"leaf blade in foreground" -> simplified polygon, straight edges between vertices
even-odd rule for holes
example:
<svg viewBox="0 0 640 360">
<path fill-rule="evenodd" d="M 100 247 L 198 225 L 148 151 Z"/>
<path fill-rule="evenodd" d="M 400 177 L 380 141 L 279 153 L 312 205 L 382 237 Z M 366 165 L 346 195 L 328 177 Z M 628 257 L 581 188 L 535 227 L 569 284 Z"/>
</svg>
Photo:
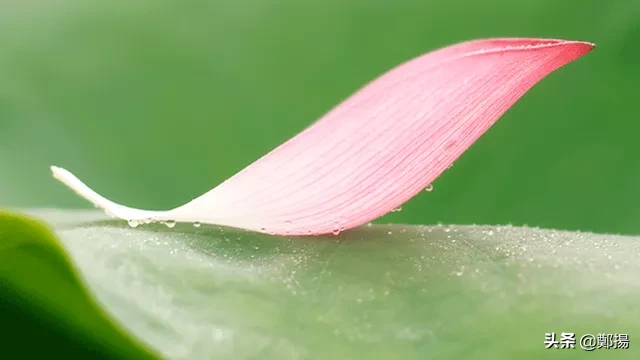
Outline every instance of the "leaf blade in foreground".
<svg viewBox="0 0 640 360">
<path fill-rule="evenodd" d="M 143 346 L 134 340 L 109 318 L 82 285 L 80 277 L 66 252 L 50 230 L 38 221 L 15 214 L 0 212 L 0 297 L 5 306 L 18 306 L 20 312 L 26 312 L 25 319 L 29 314 L 40 314 L 36 322 L 48 321 L 54 332 L 51 336 L 65 339 L 74 338 L 77 343 L 76 351 L 92 358 L 152 359 L 156 357 Z M 8 345 L 18 346 L 21 354 L 40 351 L 49 357 L 54 349 L 38 348 L 38 344 L 30 344 L 26 350 L 23 345 L 29 343 L 28 338 L 14 340 L 3 345 L 4 351 Z M 55 344 L 55 349 L 60 349 L 62 344 Z M 14 326 L 7 331 L 18 331 Z M 32 335 L 30 330 L 26 336 Z"/>
<path fill-rule="evenodd" d="M 639 238 L 511 227 L 371 225 L 345 232 L 338 237 L 284 238 L 206 226 L 197 228 L 183 224 L 170 229 L 157 224 L 132 229 L 95 212 L 39 211 L 33 214 L 52 223 L 63 245 L 86 280 L 86 285 L 122 326 L 170 359 L 296 359 L 300 358 L 413 359 L 475 358 L 480 359 L 535 359 L 552 355 L 565 359 L 583 358 L 583 350 L 544 350 L 544 332 L 610 333 L 629 333 L 632 338 L 629 350 L 600 350 L 590 354 L 595 358 L 636 358 L 633 336 L 640 328 L 636 320 L 640 312 L 636 306 L 640 292 L 639 265 L 640 245 Z"/>
</svg>

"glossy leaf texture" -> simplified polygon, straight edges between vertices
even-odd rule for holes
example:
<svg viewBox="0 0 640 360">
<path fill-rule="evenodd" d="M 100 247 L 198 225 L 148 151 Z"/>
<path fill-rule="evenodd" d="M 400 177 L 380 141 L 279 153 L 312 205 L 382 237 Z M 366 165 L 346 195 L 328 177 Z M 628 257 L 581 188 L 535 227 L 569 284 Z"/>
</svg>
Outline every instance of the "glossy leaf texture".
<svg viewBox="0 0 640 360">
<path fill-rule="evenodd" d="M 84 347 L 90 338 L 117 359 L 145 359 L 137 349 L 144 343 L 161 358 L 198 360 L 253 359 L 445 359 L 538 360 L 542 358 L 567 359 L 638 359 L 634 336 L 639 332 L 637 299 L 640 295 L 640 241 L 639 237 L 560 231 L 508 226 L 424 226 L 374 225 L 346 231 L 338 236 L 284 238 L 214 226 L 179 224 L 170 230 L 160 224 L 133 229 L 96 211 L 30 211 L 31 216 L 48 221 L 56 232 L 42 231 L 41 223 L 22 216 L 0 214 L 0 299 L 12 298 L 48 314 L 46 326 L 67 329 Z M 544 335 L 548 332 L 577 334 L 622 333 L 630 335 L 630 349 L 597 349 L 589 353 L 579 349 L 544 349 Z M 8 323 L 3 316 L 3 326 L 35 336 L 23 323 Z M 1 352 L 26 351 L 12 342 L 4 342 Z M 58 346 L 47 349 L 52 357 L 59 357 Z M 41 339 L 31 338 L 31 344 L 41 344 Z"/>
<path fill-rule="evenodd" d="M 308 235 L 336 233 L 361 225 L 385 214 L 404 203 L 430 184 L 475 142 L 506 111 L 533 86 L 553 71 L 589 52 L 595 45 L 584 42 L 551 39 L 506 38 L 470 41 L 431 52 L 400 65 L 371 82 L 299 134 L 256 161 L 212 190 L 184 205 L 169 211 L 150 211 L 134 209 L 113 203 L 95 192 L 66 170 L 53 166 L 54 175 L 81 195 L 114 216 L 135 222 L 168 221 L 209 223 L 281 235 Z"/>
</svg>

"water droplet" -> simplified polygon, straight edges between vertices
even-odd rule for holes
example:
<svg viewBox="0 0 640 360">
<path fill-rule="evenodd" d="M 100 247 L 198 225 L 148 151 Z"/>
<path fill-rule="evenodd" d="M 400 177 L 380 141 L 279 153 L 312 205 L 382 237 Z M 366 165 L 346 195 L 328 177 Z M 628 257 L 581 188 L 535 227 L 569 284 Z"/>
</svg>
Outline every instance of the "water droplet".
<svg viewBox="0 0 640 360">
<path fill-rule="evenodd" d="M 174 228 L 176 224 L 176 222 L 171 220 L 163 222 L 165 226 L 167 226 L 169 228 Z"/>
<path fill-rule="evenodd" d="M 445 143 L 444 150 L 447 151 L 454 147 L 456 145 L 456 141 L 454 140 L 450 140 Z"/>
<path fill-rule="evenodd" d="M 201 225 L 201 223 L 199 222 L 194 222 L 193 225 L 194 227 L 199 228 Z"/>
<path fill-rule="evenodd" d="M 133 228 L 135 228 L 139 225 L 139 221 L 135 220 L 128 220 L 128 225 Z"/>
<path fill-rule="evenodd" d="M 430 184 L 424 189 L 428 192 L 431 192 L 433 190 L 433 186 L 434 185 Z"/>
<path fill-rule="evenodd" d="M 333 227 L 332 232 L 334 235 L 338 235 L 344 228 L 339 221 L 335 221 L 333 224 Z"/>
<path fill-rule="evenodd" d="M 392 231 L 388 231 L 388 235 L 391 235 L 392 233 Z"/>
<path fill-rule="evenodd" d="M 287 220 L 286 222 L 285 220 L 285 225 L 286 229 L 285 230 L 285 234 L 288 235 L 291 233 L 292 223 L 292 222 Z"/>
<path fill-rule="evenodd" d="M 393 208 L 392 212 L 398 212 L 402 211 L 402 207 L 398 207 L 394 209 Z"/>
</svg>

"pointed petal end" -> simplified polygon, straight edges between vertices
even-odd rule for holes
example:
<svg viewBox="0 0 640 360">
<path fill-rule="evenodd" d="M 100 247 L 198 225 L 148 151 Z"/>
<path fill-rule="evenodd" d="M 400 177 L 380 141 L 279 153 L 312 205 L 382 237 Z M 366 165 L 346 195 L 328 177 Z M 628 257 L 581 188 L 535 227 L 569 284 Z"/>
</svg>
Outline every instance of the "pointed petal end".
<svg viewBox="0 0 640 360">
<path fill-rule="evenodd" d="M 78 181 L 76 177 L 68 171 L 63 168 L 56 166 L 50 166 L 50 169 L 54 178 L 60 181 L 66 185 L 72 188 L 74 188 L 74 183 Z"/>
<path fill-rule="evenodd" d="M 570 42 L 573 46 L 575 53 L 578 54 L 578 57 L 582 56 L 590 52 L 594 49 L 596 48 L 596 44 L 594 43 L 582 41 L 572 41 L 574 42 Z"/>
<path fill-rule="evenodd" d="M 163 212 L 152 211 L 130 208 L 113 202 L 105 198 L 93 190 L 66 169 L 55 166 L 50 166 L 53 177 L 64 184 L 80 196 L 94 205 L 94 206 L 105 210 L 109 215 L 126 220 L 139 219 L 152 219 L 165 220 L 160 218 L 163 214 Z"/>
<path fill-rule="evenodd" d="M 56 175 L 61 169 L 60 167 L 54 166 L 50 166 L 50 170 L 51 170 L 54 177 L 56 177 Z"/>
<path fill-rule="evenodd" d="M 562 55 L 559 57 L 566 63 L 574 61 L 592 51 L 596 46 L 594 43 L 582 41 L 566 41 L 561 44 L 562 48 Z"/>
</svg>

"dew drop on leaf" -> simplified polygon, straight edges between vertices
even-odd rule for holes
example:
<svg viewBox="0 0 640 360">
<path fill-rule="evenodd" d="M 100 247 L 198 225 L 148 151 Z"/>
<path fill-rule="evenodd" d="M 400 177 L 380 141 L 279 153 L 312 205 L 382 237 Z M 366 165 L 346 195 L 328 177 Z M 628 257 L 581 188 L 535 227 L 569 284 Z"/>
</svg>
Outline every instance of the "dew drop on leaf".
<svg viewBox="0 0 640 360">
<path fill-rule="evenodd" d="M 402 207 L 398 207 L 394 209 L 393 208 L 392 212 L 398 212 L 402 211 Z"/>
<path fill-rule="evenodd" d="M 193 225 L 194 227 L 199 228 L 201 225 L 201 223 L 199 222 L 194 222 Z"/>
<path fill-rule="evenodd" d="M 424 189 L 428 192 L 431 192 L 433 190 L 433 186 L 434 185 L 430 184 Z"/>
<path fill-rule="evenodd" d="M 175 221 L 165 221 L 164 223 L 168 228 L 172 228 L 175 227 L 176 223 Z"/>
<path fill-rule="evenodd" d="M 140 223 L 136 220 L 128 220 L 128 225 L 133 228 L 136 228 L 139 224 Z"/>
</svg>

